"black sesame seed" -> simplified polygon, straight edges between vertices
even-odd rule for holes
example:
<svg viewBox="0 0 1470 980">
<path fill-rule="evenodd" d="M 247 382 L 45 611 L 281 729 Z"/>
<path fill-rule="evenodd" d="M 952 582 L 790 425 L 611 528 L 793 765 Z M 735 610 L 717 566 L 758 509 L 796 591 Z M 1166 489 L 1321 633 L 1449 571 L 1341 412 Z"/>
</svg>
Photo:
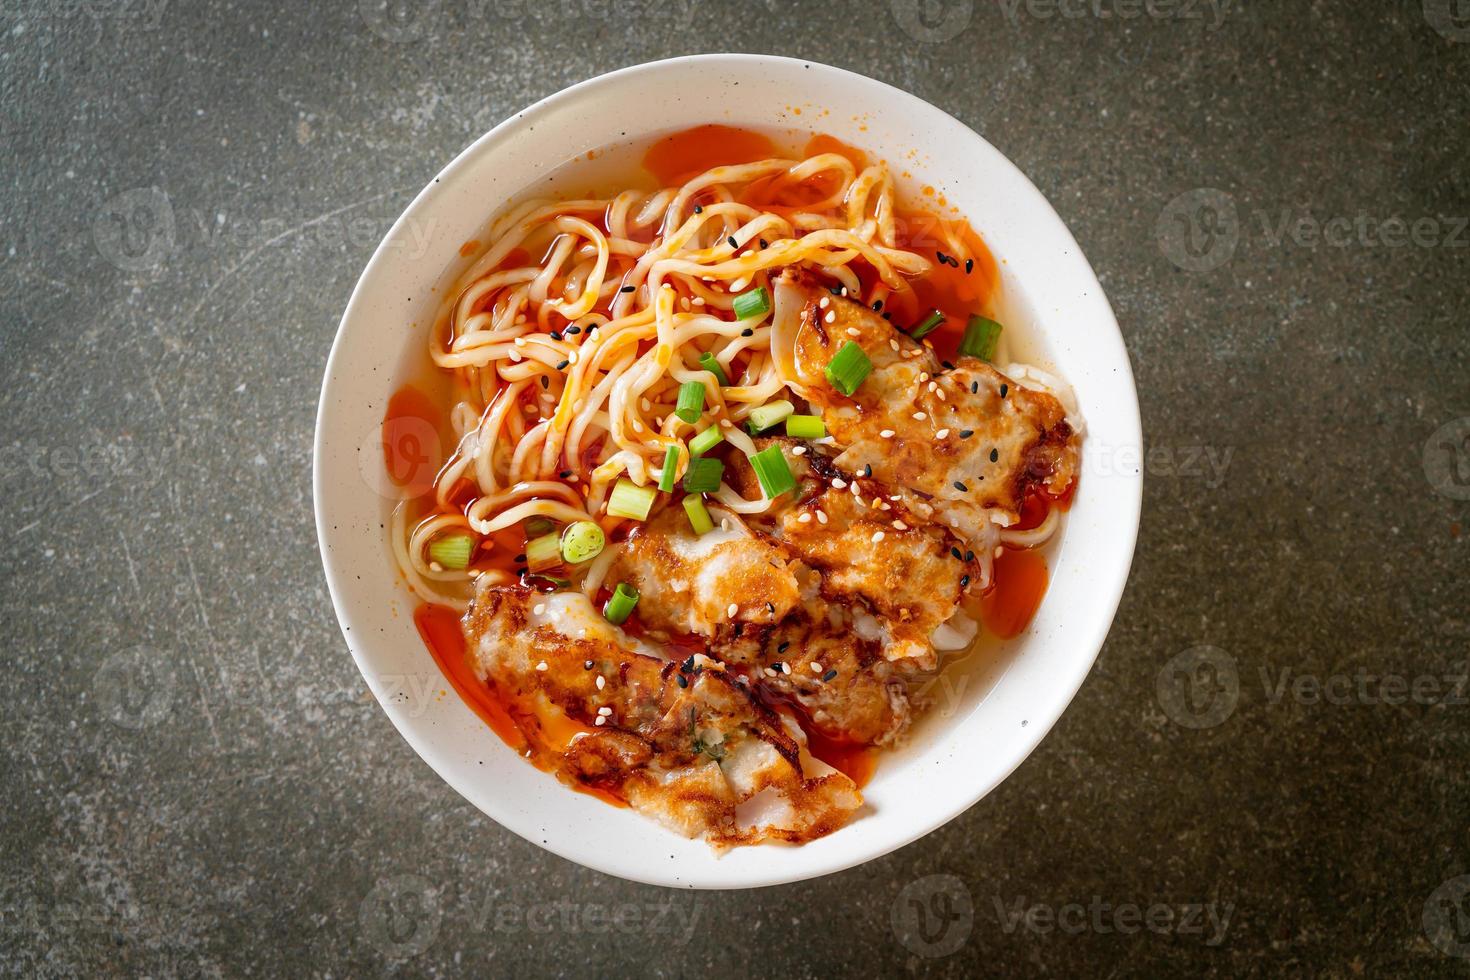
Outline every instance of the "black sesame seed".
<svg viewBox="0 0 1470 980">
<path fill-rule="evenodd" d="M 777 653 L 784 653 L 789 646 L 789 641 L 782 641 L 777 648 Z"/>
<path fill-rule="evenodd" d="M 1002 383 L 1000 387 L 1000 391 L 999 393 L 1001 398 L 1005 398 L 1008 392 L 1008 385 L 1003 383 Z"/>
<path fill-rule="evenodd" d="M 632 285 L 627 285 L 620 288 L 620 293 L 630 293 L 635 291 L 636 287 Z"/>
<path fill-rule="evenodd" d="M 965 262 L 965 270 L 966 274 L 970 274 L 973 271 L 974 261 L 972 258 L 967 258 Z"/>
<path fill-rule="evenodd" d="M 562 340 L 562 335 L 554 330 L 549 333 L 550 338 L 556 341 Z"/>
<path fill-rule="evenodd" d="M 963 560 L 962 554 L 958 548 L 952 545 L 950 552 L 953 557 L 958 560 Z"/>
<path fill-rule="evenodd" d="M 953 486 L 958 490 L 962 492 L 967 492 L 968 488 L 963 482 L 959 481 L 954 481 Z"/>
<path fill-rule="evenodd" d="M 746 328 L 741 331 L 741 337 L 748 337 L 753 336 L 753 328 Z"/>
<path fill-rule="evenodd" d="M 876 300 L 872 305 L 872 309 L 876 312 L 881 311 L 883 306 L 883 300 Z"/>
<path fill-rule="evenodd" d="M 594 665 L 594 661 L 590 660 L 586 660 L 584 663 L 584 670 L 589 670 L 593 669 Z"/>
<path fill-rule="evenodd" d="M 678 673 L 676 676 L 676 681 L 681 688 L 687 688 L 688 684 L 688 678 L 682 673 Z"/>
<path fill-rule="evenodd" d="M 948 264 L 948 257 L 941 251 L 936 251 L 936 256 L 938 261 L 942 264 Z"/>
<path fill-rule="evenodd" d="M 970 580 L 970 576 L 967 574 L 962 576 L 960 583 L 962 588 L 968 587 Z"/>
<path fill-rule="evenodd" d="M 768 242 L 762 238 L 758 240 L 760 249 L 764 250 L 764 249 L 768 248 Z"/>
<path fill-rule="evenodd" d="M 867 478 L 872 478 L 872 469 L 871 464 L 865 464 L 864 476 Z"/>
<path fill-rule="evenodd" d="M 694 666 L 694 657 L 691 655 L 681 664 L 680 669 L 685 672 L 692 671 Z"/>
<path fill-rule="evenodd" d="M 967 550 L 965 556 L 965 560 L 968 562 L 973 561 L 975 557 L 975 553 L 971 550 Z"/>
<path fill-rule="evenodd" d="M 947 370 L 954 370 L 955 365 L 945 359 L 944 361 L 941 361 L 941 365 Z"/>
<path fill-rule="evenodd" d="M 572 474 L 572 470 L 563 470 L 558 474 L 561 479 L 568 479 Z"/>
<path fill-rule="evenodd" d="M 998 462 L 998 450 L 993 447 L 990 453 L 989 458 L 991 462 Z"/>
<path fill-rule="evenodd" d="M 549 377 L 544 374 L 540 376 L 540 382 L 543 389 L 549 389 Z"/>
<path fill-rule="evenodd" d="M 569 365 L 569 360 L 564 359 L 556 365 L 556 370 L 565 370 Z"/>
<path fill-rule="evenodd" d="M 972 381 L 970 388 L 972 394 L 978 393 L 978 381 Z"/>
<path fill-rule="evenodd" d="M 827 682 L 831 681 L 836 677 L 838 672 L 834 669 L 829 669 L 823 676 L 823 680 Z"/>
<path fill-rule="evenodd" d="M 703 209 L 701 205 L 696 204 L 693 208 L 694 213 L 698 214 L 702 213 Z"/>
<path fill-rule="evenodd" d="M 728 236 L 727 240 L 732 249 L 736 249 L 739 247 L 736 239 L 732 236 Z"/>
<path fill-rule="evenodd" d="M 959 433 L 960 439 L 967 439 L 973 436 L 974 433 L 973 430 L 963 430 Z"/>
</svg>

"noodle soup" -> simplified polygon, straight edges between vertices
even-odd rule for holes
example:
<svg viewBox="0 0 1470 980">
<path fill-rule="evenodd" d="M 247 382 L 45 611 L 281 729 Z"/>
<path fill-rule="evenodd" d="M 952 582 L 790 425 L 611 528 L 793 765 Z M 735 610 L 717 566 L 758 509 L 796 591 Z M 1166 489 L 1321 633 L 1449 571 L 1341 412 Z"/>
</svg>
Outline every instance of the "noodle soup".
<svg viewBox="0 0 1470 980">
<path fill-rule="evenodd" d="M 981 237 L 930 188 L 906 188 L 905 175 L 830 137 L 701 126 L 640 146 L 611 148 L 565 166 L 493 217 L 450 272 L 428 342 L 433 379 L 399 390 L 383 426 L 390 474 L 404 492 L 390 531 L 401 573 L 421 603 L 415 619 L 448 679 L 509 745 L 568 784 L 722 847 L 776 841 L 798 843 L 836 831 L 860 811 L 862 784 L 932 705 L 936 680 L 983 663 L 985 642 L 1021 633 L 1045 595 L 1048 571 L 1039 551 L 1057 532 L 1075 485 L 1082 424 L 1063 381 L 1011 359 L 1024 352 L 996 263 Z M 453 452 L 406 477 L 398 445 L 405 420 L 432 429 Z"/>
</svg>

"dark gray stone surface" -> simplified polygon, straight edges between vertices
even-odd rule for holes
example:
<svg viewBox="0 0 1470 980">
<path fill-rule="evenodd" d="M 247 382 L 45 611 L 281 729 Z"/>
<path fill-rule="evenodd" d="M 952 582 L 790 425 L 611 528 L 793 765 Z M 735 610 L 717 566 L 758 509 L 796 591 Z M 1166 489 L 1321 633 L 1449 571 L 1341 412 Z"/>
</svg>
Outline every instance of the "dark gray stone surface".
<svg viewBox="0 0 1470 980">
<path fill-rule="evenodd" d="M 1470 648 L 1470 341 L 1470 23 L 1454 1 L 1228 4 L 1142 4 L 929 0 L 811 5 L 680 0 L 396 3 L 393 21 L 364 4 L 18 0 L 0 5 L 0 365 L 0 607 L 5 639 L 0 684 L 0 969 L 17 974 L 831 975 L 881 973 L 1132 975 L 1275 973 L 1463 975 L 1470 969 L 1470 710 L 1462 684 Z M 1041 749 L 988 799 L 929 838 L 847 874 L 759 892 L 691 895 L 632 885 L 573 866 L 505 833 L 457 797 L 411 752 L 367 694 L 335 625 L 314 543 L 309 446 L 322 367 L 342 306 L 378 238 L 417 188 L 473 138 L 521 106 L 592 74 L 658 57 L 721 49 L 789 54 L 853 68 L 918 93 L 977 128 L 1032 177 L 1073 229 L 1109 291 L 1135 364 L 1150 455 L 1142 533 L 1130 588 L 1095 672 Z"/>
</svg>

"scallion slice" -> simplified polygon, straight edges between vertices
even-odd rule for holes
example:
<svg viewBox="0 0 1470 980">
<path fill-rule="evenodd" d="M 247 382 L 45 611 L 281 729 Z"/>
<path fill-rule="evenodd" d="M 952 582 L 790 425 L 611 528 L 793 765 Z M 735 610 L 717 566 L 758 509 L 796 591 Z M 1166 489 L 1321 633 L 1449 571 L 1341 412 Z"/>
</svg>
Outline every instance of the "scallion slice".
<svg viewBox="0 0 1470 980">
<path fill-rule="evenodd" d="M 821 417 L 812 415 L 793 415 L 786 417 L 786 435 L 793 438 L 808 439 L 818 439 L 826 436 L 825 426 Z"/>
<path fill-rule="evenodd" d="M 723 369 L 713 354 L 706 352 L 699 357 L 698 362 L 703 369 L 713 374 L 720 386 L 728 386 L 729 382 Z"/>
<path fill-rule="evenodd" d="M 744 293 L 736 297 L 733 304 L 733 310 L 737 319 L 743 320 L 763 316 L 771 310 L 771 302 L 769 294 L 766 288 L 762 286 Z"/>
<path fill-rule="evenodd" d="M 528 539 L 539 537 L 556 530 L 556 524 L 552 519 L 542 516 L 536 516 L 526 519 L 524 526 L 524 533 Z"/>
<path fill-rule="evenodd" d="M 920 340 L 939 327 L 945 320 L 944 314 L 937 310 L 933 310 L 918 324 L 909 331 L 910 337 L 915 340 Z"/>
<path fill-rule="evenodd" d="M 428 552 L 430 560 L 447 569 L 461 570 L 467 568 L 476 543 L 474 536 L 466 533 L 451 533 L 438 536 L 429 543 Z"/>
<path fill-rule="evenodd" d="M 676 482 L 676 472 L 679 453 L 676 445 L 670 445 L 667 449 L 658 484 L 659 491 L 672 492 Z"/>
<path fill-rule="evenodd" d="M 958 354 L 971 356 L 988 361 L 994 357 L 1003 328 L 998 322 L 981 316 L 971 316 L 958 349 Z"/>
<path fill-rule="evenodd" d="M 699 381 L 689 381 L 682 384 L 679 391 L 675 415 L 682 420 L 691 424 L 697 422 L 703 412 L 706 396 L 705 386 Z"/>
<path fill-rule="evenodd" d="M 690 493 L 683 498 L 682 504 L 691 525 L 696 535 L 702 535 L 713 529 L 714 525 L 701 496 Z"/>
<path fill-rule="evenodd" d="M 697 458 L 704 455 L 725 439 L 719 424 L 714 424 L 696 434 L 689 442 L 689 448 L 692 456 Z"/>
<path fill-rule="evenodd" d="M 607 513 L 612 516 L 632 518 L 641 521 L 647 518 L 657 494 L 656 488 L 650 487 L 640 487 L 627 478 L 620 478 L 615 486 L 608 502 Z"/>
<path fill-rule="evenodd" d="M 682 487 L 688 493 L 696 493 L 713 492 L 719 489 L 725 464 L 720 460 L 708 457 L 699 457 L 691 460 L 689 467 L 686 471 L 682 481 Z"/>
<path fill-rule="evenodd" d="M 600 526 L 590 521 L 578 521 L 568 525 L 559 539 L 562 558 L 569 564 L 578 564 L 592 559 L 603 551 L 605 544 L 605 535 Z"/>
<path fill-rule="evenodd" d="M 796 489 L 797 483 L 779 445 L 773 445 L 750 456 L 749 459 L 763 491 L 768 499 L 773 499 L 781 494 Z"/>
<path fill-rule="evenodd" d="M 747 419 L 747 428 L 751 435 L 757 435 L 766 430 L 772 428 L 794 412 L 794 406 L 790 401 L 784 399 L 768 403 L 753 409 Z"/>
<path fill-rule="evenodd" d="M 871 371 L 873 364 L 861 347 L 853 341 L 848 341 L 826 366 L 824 372 L 827 380 L 832 386 L 846 395 L 851 396 Z"/>
<path fill-rule="evenodd" d="M 626 622 L 632 613 L 639 599 L 639 592 L 625 583 L 619 583 L 616 587 L 613 594 L 603 606 L 603 616 L 611 623 L 615 625 L 621 625 Z"/>
<path fill-rule="evenodd" d="M 560 534 L 553 531 L 528 541 L 526 548 L 526 556 L 527 568 L 532 572 L 540 572 L 561 566 L 563 562 L 560 547 Z"/>
</svg>

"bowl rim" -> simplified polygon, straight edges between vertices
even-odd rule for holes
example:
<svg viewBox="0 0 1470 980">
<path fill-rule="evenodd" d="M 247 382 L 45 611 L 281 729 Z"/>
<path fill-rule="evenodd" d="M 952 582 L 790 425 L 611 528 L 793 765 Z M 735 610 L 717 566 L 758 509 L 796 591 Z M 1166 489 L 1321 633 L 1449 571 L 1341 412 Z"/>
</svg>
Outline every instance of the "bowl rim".
<svg viewBox="0 0 1470 980">
<path fill-rule="evenodd" d="M 429 736 L 384 702 L 371 682 L 370 666 L 351 634 L 351 610 L 345 598 L 351 575 L 336 567 L 329 543 L 331 515 L 324 510 L 324 456 L 328 442 L 329 396 L 350 323 L 362 313 L 366 288 L 390 260 L 389 244 L 406 224 L 443 192 L 458 173 L 472 166 L 474 159 L 519 129 L 596 89 L 624 79 L 692 65 L 722 63 L 752 67 L 776 63 L 828 71 L 862 86 L 880 86 L 887 98 L 927 113 L 937 113 L 993 151 L 1000 164 L 1035 194 L 1034 217 L 1049 238 L 1070 246 L 1097 297 L 1099 325 L 1116 344 L 1115 371 L 1121 374 L 1129 399 L 1119 406 L 1126 444 L 1142 446 L 1142 430 L 1135 377 L 1116 317 L 1093 268 L 1052 203 L 1010 159 L 962 121 L 929 102 L 884 81 L 809 59 L 750 53 L 706 53 L 645 62 L 597 75 L 555 92 L 514 113 L 468 144 L 413 197 L 379 244 L 355 284 L 335 332 L 320 389 L 313 441 L 312 490 L 318 547 L 338 627 L 362 676 L 399 734 L 428 766 L 455 791 L 501 826 L 529 842 L 568 860 L 607 874 L 651 885 L 684 888 L 739 888 L 777 885 L 836 873 L 882 857 L 930 833 L 967 811 L 1007 779 L 1035 750 L 1065 712 L 1094 665 L 1114 621 L 1131 572 L 1141 518 L 1143 467 L 1120 475 L 1132 483 L 1130 494 L 1124 489 L 1112 528 L 1119 539 L 1116 573 L 1098 583 L 1105 615 L 1098 615 L 1085 641 L 1091 655 L 1071 657 L 1069 672 L 1056 678 L 1057 708 L 1049 717 L 1037 720 L 1010 761 L 992 779 L 977 782 L 953 812 L 939 811 L 914 824 L 910 831 L 876 843 L 854 844 L 825 866 L 726 882 L 717 879 L 670 881 L 667 876 L 642 873 L 614 861 L 574 855 L 489 811 L 460 786 L 460 779 Z M 650 833 L 672 833 L 650 819 Z"/>
</svg>

